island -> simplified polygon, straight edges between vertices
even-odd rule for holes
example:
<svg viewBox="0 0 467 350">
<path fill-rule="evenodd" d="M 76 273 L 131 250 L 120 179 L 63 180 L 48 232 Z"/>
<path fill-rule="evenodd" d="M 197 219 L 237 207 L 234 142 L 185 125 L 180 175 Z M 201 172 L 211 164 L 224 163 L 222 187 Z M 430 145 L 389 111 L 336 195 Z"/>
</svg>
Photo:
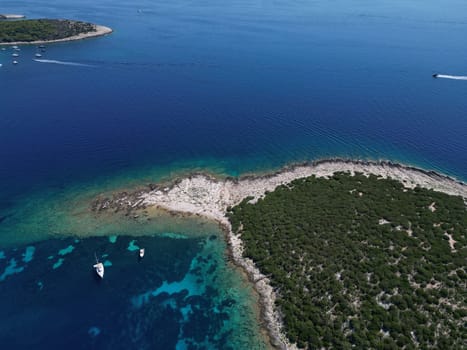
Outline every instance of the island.
<svg viewBox="0 0 467 350">
<path fill-rule="evenodd" d="M 149 184 L 147 188 L 96 197 L 89 209 L 96 214 L 125 215 L 130 220 L 145 220 L 146 208 L 151 206 L 174 213 L 199 216 L 216 220 L 226 232 L 232 261 L 245 270 L 260 296 L 262 316 L 273 346 L 282 349 L 311 348 L 461 348 L 466 340 L 463 326 L 467 312 L 465 304 L 466 286 L 465 262 L 467 257 L 467 185 L 448 176 L 394 163 L 342 160 L 336 159 L 293 165 L 271 174 L 244 176 L 240 178 L 217 178 L 211 175 L 197 173 L 162 184 Z"/>
<path fill-rule="evenodd" d="M 0 45 L 40 44 L 78 40 L 105 35 L 111 33 L 113 29 L 106 27 L 86 22 L 63 19 L 27 19 L 29 20 L 0 21 Z"/>
<path fill-rule="evenodd" d="M 465 301 L 467 221 L 467 214 L 463 198 L 421 188 L 406 189 L 401 182 L 372 175 L 337 173 L 328 178 L 307 177 L 280 186 L 255 202 L 251 196 L 227 211 L 234 233 L 240 235 L 245 248 L 243 256 L 252 259 L 262 274 L 268 277 L 276 294 L 276 305 L 283 320 L 288 340 L 302 348 L 359 348 L 412 349 L 419 348 L 461 348 L 465 340 L 462 329 L 467 315 Z"/>
</svg>

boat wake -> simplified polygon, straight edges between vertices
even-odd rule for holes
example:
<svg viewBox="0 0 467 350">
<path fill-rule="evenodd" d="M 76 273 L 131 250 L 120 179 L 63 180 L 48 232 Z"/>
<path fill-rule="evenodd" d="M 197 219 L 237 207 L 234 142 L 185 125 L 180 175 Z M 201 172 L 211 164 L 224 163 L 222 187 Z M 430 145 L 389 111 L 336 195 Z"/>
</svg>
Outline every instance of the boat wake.
<svg viewBox="0 0 467 350">
<path fill-rule="evenodd" d="M 435 74 L 434 77 L 437 78 L 451 79 L 456 80 L 467 80 L 467 76 L 457 76 L 449 75 Z"/>
<path fill-rule="evenodd" d="M 95 67 L 92 65 L 82 63 L 72 62 L 55 60 L 43 59 L 34 59 L 35 62 L 44 63 L 54 64 L 71 66 L 90 67 Z"/>
</svg>

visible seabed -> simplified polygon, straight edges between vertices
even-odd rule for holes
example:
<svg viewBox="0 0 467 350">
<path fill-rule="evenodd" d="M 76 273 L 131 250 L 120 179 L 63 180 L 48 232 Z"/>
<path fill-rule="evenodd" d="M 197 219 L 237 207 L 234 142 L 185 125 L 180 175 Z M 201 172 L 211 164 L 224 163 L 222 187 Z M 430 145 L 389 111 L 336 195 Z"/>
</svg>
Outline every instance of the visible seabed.
<svg viewBox="0 0 467 350">
<path fill-rule="evenodd" d="M 58 281 L 63 276 L 80 276 L 82 266 L 91 266 L 94 251 L 98 251 L 110 273 L 120 265 L 123 269 L 116 274 L 117 279 L 127 281 L 130 275 L 139 273 L 138 265 L 131 266 L 142 240 L 147 252 L 149 246 L 166 258 L 162 261 L 154 261 L 155 268 L 148 282 L 137 282 L 139 289 L 134 289 L 131 280 L 119 290 L 113 290 L 111 294 L 132 296 L 128 299 L 116 301 L 126 308 L 130 305 L 135 309 L 156 308 L 163 302 L 165 309 L 172 308 L 173 326 L 179 323 L 178 331 L 168 332 L 158 341 L 177 342 L 166 346 L 181 349 L 197 346 L 210 348 L 223 347 L 261 349 L 269 346 L 269 339 L 278 346 L 287 342 L 282 334 L 280 321 L 274 309 L 274 294 L 267 281 L 251 262 L 242 259 L 242 242 L 230 230 L 224 215 L 225 209 L 249 195 L 257 198 L 281 184 L 297 178 L 311 175 L 326 176 L 336 171 L 357 171 L 395 177 L 408 186 L 422 185 L 456 193 L 467 197 L 465 184 L 437 173 L 391 163 L 342 160 L 325 160 L 311 163 L 297 164 L 272 173 L 231 178 L 223 172 L 208 171 L 208 175 L 200 174 L 200 169 L 196 169 L 195 174 L 188 172 L 177 172 L 140 182 L 136 180 L 107 184 L 103 186 L 79 186 L 47 195 L 41 193 L 34 197 L 26 197 L 15 206 L 0 214 L 0 245 L 4 250 L 0 255 L 1 289 L 7 294 L 25 284 L 36 286 L 24 290 L 32 294 L 23 296 L 33 307 L 39 301 L 36 288 L 42 291 L 51 281 L 37 280 L 37 276 L 49 276 Z M 228 233 L 228 241 L 233 261 L 244 270 L 252 283 L 247 282 L 244 274 L 229 265 L 225 253 L 227 246 L 221 227 Z M 207 308 L 195 323 L 189 320 L 186 315 L 193 312 L 193 305 L 186 302 L 194 298 L 200 302 L 194 309 Z M 57 246 L 57 242 L 64 242 L 56 253 L 49 252 L 41 258 L 46 265 L 36 263 L 43 246 Z M 137 332 L 158 334 L 156 330 L 144 324 L 127 338 L 138 339 Z M 214 300 L 219 300 L 237 308 L 222 313 Z M 203 334 L 212 334 L 201 339 L 198 333 L 184 336 L 188 329 L 189 324 Z M 185 247 L 179 247 L 179 242 L 190 242 L 199 247 L 191 252 Z M 98 325 L 87 331 L 95 337 L 105 334 Z M 160 297 L 165 294 L 180 296 L 167 304 Z M 218 326 L 206 325 L 201 331 L 197 325 L 213 320 Z M 56 291 L 58 296 L 67 295 L 66 284 Z M 165 251 L 159 252 L 156 246 L 161 242 L 167 242 Z M 67 269 L 71 257 L 77 258 L 64 275 L 57 272 Z M 109 249 L 116 255 L 124 253 L 116 259 L 109 259 Z M 236 303 L 227 302 L 223 298 L 229 294 Z M 11 334 L 15 334 L 14 321 L 8 328 Z M 266 324 L 258 320 L 259 307 Z M 123 321 L 113 329 L 127 327 Z M 158 326 L 158 316 L 150 321 Z M 261 304 L 253 288 L 260 294 Z M 77 294 L 74 299 L 86 298 Z M 78 249 L 78 242 L 86 249 Z M 219 332 L 226 336 L 213 336 Z M 143 342 L 150 341 L 140 335 Z M 109 274 L 102 283 L 106 285 Z M 5 343 L 10 337 L 5 333 Z M 51 317 L 45 312 L 44 319 Z M 265 338 L 265 329 L 270 333 Z M 215 263 L 208 263 L 214 257 Z M 65 300 L 61 307 L 67 307 Z"/>
<path fill-rule="evenodd" d="M 144 236 L 120 236 L 52 239 L 0 251 L 0 306 L 3 316 L 0 322 L 0 341 L 4 347 L 17 349 L 38 348 L 64 348 L 72 344 L 80 344 L 78 348 L 124 349 L 133 348 L 146 349 L 266 349 L 267 345 L 261 334 L 256 310 L 257 298 L 250 284 L 228 264 L 225 258 L 226 243 L 217 230 L 208 236 L 196 238 L 184 235 Z M 95 273 L 92 267 L 95 261 L 95 254 L 105 267 L 105 273 L 102 281 Z M 146 251 L 145 258 L 139 259 L 138 250 L 142 246 Z"/>
<path fill-rule="evenodd" d="M 259 176 L 245 176 L 238 179 L 217 179 L 211 176 L 203 174 L 196 174 L 173 181 L 171 185 L 153 185 L 147 190 L 116 193 L 111 197 L 97 198 L 93 204 L 93 209 L 98 215 L 102 213 L 124 211 L 133 215 L 140 215 L 135 213 L 145 212 L 149 208 L 165 209 L 173 213 L 181 213 L 187 215 L 196 215 L 214 220 L 224 227 L 228 235 L 233 259 L 237 265 L 242 267 L 247 273 L 261 297 L 262 314 L 272 343 L 276 346 L 282 348 L 295 348 L 295 344 L 289 344 L 282 329 L 282 322 L 278 311 L 275 307 L 275 292 L 270 285 L 267 277 L 262 274 L 251 260 L 243 257 L 243 245 L 240 237 L 231 231 L 230 224 L 225 216 L 226 210 L 246 198 L 254 201 L 260 198 L 268 191 L 273 191 L 277 186 L 284 185 L 296 179 L 309 176 L 328 177 L 337 172 L 361 173 L 367 176 L 371 174 L 383 178 L 391 178 L 401 182 L 405 187 L 412 188 L 419 186 L 457 196 L 467 199 L 467 185 L 457 180 L 435 172 L 388 162 L 357 161 L 341 159 L 333 159 L 293 165 L 276 172 Z"/>
</svg>

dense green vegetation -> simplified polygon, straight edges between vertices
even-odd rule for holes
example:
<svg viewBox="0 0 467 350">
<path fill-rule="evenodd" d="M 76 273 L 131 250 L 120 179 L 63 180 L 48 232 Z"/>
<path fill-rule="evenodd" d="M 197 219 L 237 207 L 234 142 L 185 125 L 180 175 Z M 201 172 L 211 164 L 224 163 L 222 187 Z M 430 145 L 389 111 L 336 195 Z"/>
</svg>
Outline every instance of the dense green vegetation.
<svg viewBox="0 0 467 350">
<path fill-rule="evenodd" d="M 300 346 L 314 349 L 322 347 L 340 349 L 359 348 L 412 349 L 416 348 L 465 349 L 467 345 L 466 319 L 467 315 L 466 258 L 467 211 L 462 198 L 420 188 L 406 189 L 398 181 L 340 173 L 329 179 L 312 177 L 296 180 L 287 186 L 281 186 L 253 205 L 246 199 L 238 206 L 229 209 L 228 215 L 234 230 L 241 233 L 245 246 L 245 256 L 253 259 L 261 271 L 270 278 L 278 296 L 277 304 L 282 314 L 288 338 Z"/>
<path fill-rule="evenodd" d="M 66 20 L 48 19 L 35 19 L 33 20 L 4 21 L 0 21 L 0 43 L 4 43 L 20 41 L 20 42 L 43 41 L 62 39 L 83 33 L 95 31 L 94 25 L 90 23 Z"/>
</svg>

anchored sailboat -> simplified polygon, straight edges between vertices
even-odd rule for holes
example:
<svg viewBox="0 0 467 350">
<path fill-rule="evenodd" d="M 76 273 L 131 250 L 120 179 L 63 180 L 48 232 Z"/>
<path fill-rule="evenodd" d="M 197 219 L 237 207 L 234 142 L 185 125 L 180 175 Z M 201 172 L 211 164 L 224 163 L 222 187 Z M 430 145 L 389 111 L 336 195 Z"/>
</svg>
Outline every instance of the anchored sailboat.
<svg viewBox="0 0 467 350">
<path fill-rule="evenodd" d="M 104 265 L 102 263 L 98 261 L 97 256 L 96 257 L 96 264 L 93 265 L 94 268 L 97 274 L 100 278 L 103 278 L 104 276 Z"/>
</svg>

